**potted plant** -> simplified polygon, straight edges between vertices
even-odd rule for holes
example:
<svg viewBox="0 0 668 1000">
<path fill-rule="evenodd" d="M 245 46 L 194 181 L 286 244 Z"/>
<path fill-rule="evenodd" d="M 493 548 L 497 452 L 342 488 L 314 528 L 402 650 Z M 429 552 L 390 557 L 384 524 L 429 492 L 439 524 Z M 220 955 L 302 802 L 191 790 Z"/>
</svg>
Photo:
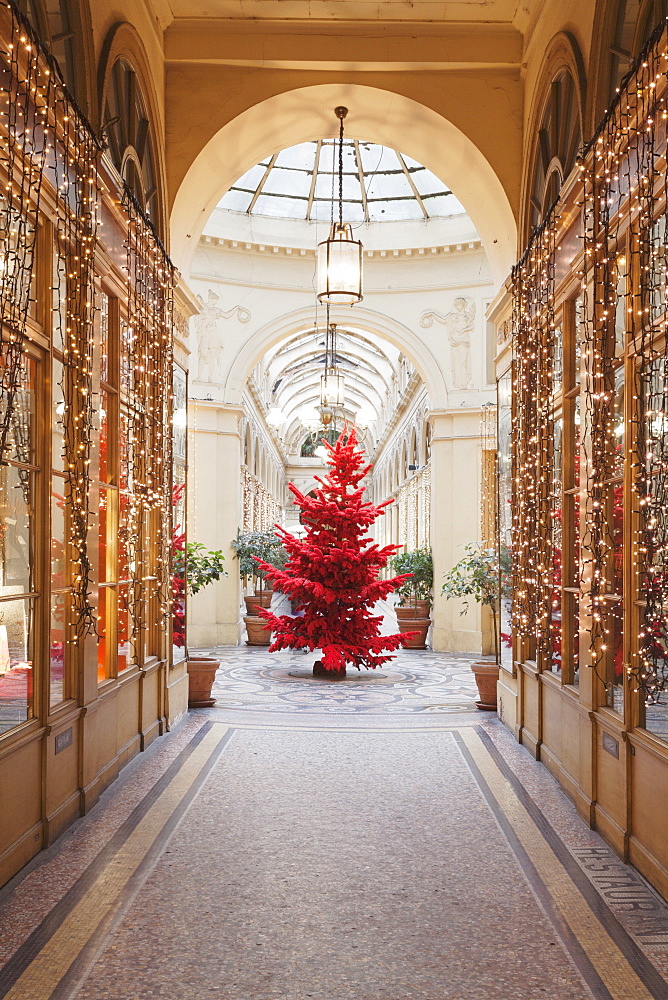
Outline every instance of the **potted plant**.
<svg viewBox="0 0 668 1000">
<path fill-rule="evenodd" d="M 265 571 L 258 566 L 258 559 L 268 563 L 276 556 L 280 543 L 272 531 L 260 531 L 242 532 L 238 530 L 236 538 L 231 543 L 239 564 L 239 574 L 245 586 L 249 580 L 259 580 L 259 586 L 254 595 L 244 595 L 247 613 L 244 617 L 249 645 L 269 645 L 271 640 L 270 632 L 266 628 L 266 623 L 256 612 L 258 607 L 268 607 L 271 602 L 272 591 L 264 586 Z"/>
<path fill-rule="evenodd" d="M 211 583 L 227 575 L 223 565 L 224 557 L 220 550 L 207 550 L 202 543 L 194 542 L 186 544 L 184 535 L 178 525 L 172 536 L 172 597 L 173 641 L 178 646 L 185 647 L 185 595 L 197 593 Z M 211 696 L 211 690 L 220 661 L 212 657 L 191 656 L 186 649 L 186 663 L 189 680 L 188 707 L 208 707 L 216 703 Z"/>
<path fill-rule="evenodd" d="M 445 575 L 441 593 L 448 598 L 464 598 L 464 605 L 461 615 L 467 615 L 470 598 L 490 609 L 492 614 L 494 643 L 494 661 L 489 660 L 473 663 L 472 666 L 481 699 L 476 703 L 478 708 L 484 710 L 497 710 L 497 696 L 496 689 L 499 673 L 499 638 L 497 625 L 499 608 L 499 571 L 498 556 L 495 548 L 484 548 L 478 543 L 468 543 L 465 547 L 465 556 Z"/>
<path fill-rule="evenodd" d="M 395 610 L 400 627 L 408 627 L 417 634 L 401 642 L 407 648 L 426 648 L 426 636 L 431 623 L 430 615 L 433 578 L 433 561 L 431 551 L 427 546 L 422 548 L 396 555 L 392 561 L 393 572 L 397 575 L 412 574 L 402 585 L 398 591 L 400 602 Z"/>
</svg>

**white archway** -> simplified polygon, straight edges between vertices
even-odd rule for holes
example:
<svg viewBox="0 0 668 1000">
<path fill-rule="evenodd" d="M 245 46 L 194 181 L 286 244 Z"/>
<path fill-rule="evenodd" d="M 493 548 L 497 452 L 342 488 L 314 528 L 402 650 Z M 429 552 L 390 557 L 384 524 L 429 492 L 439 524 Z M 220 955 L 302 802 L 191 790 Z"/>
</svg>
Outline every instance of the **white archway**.
<svg viewBox="0 0 668 1000">
<path fill-rule="evenodd" d="M 328 84 L 290 90 L 270 98 L 245 111 L 220 129 L 195 158 L 176 194 L 171 215 L 171 256 L 183 273 L 188 275 L 196 246 L 209 217 L 225 192 L 243 173 L 270 153 L 300 142 L 333 136 L 337 128 L 332 108 L 342 103 L 351 108 L 346 127 L 346 137 L 364 139 L 401 150 L 426 166 L 452 190 L 473 220 L 487 254 L 495 285 L 500 288 L 515 260 L 517 230 L 514 216 L 504 188 L 486 158 L 464 133 L 432 109 L 401 95 L 376 88 L 354 84 Z"/>
<path fill-rule="evenodd" d="M 431 405 L 433 409 L 446 409 L 448 405 L 448 392 L 440 365 L 426 344 L 406 326 L 378 312 L 356 305 L 354 310 L 332 309 L 331 320 L 382 337 L 399 349 L 411 360 L 426 385 Z M 248 376 L 266 352 L 276 344 L 301 330 L 307 329 L 313 322 L 313 309 L 309 308 L 293 312 L 263 327 L 248 339 L 232 361 L 223 382 L 223 398 L 226 404 L 239 404 L 245 387 Z"/>
</svg>

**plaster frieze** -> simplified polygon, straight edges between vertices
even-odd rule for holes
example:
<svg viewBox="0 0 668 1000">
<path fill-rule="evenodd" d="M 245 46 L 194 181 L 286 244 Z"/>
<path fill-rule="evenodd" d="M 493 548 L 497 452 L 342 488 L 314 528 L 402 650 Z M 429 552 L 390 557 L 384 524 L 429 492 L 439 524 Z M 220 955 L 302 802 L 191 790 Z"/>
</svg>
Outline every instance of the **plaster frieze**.
<svg viewBox="0 0 668 1000">
<path fill-rule="evenodd" d="M 198 244 L 203 247 L 217 247 L 221 249 L 241 253 L 251 253 L 271 256 L 275 255 L 295 258 L 306 257 L 315 259 L 316 253 L 315 247 L 301 248 L 282 246 L 278 244 L 246 242 L 207 235 L 202 235 Z M 479 239 L 450 244 L 412 248 L 380 250 L 376 249 L 365 249 L 364 256 L 366 260 L 380 260 L 399 257 L 416 258 L 445 255 L 463 254 L 482 249 L 482 243 Z"/>
</svg>

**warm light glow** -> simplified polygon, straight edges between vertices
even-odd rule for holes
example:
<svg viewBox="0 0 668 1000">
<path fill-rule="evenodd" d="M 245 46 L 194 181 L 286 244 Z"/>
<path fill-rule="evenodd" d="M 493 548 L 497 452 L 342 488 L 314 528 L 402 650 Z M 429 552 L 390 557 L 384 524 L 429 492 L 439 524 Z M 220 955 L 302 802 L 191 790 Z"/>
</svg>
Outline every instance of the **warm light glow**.
<svg viewBox="0 0 668 1000">
<path fill-rule="evenodd" d="M 331 370 L 320 376 L 321 386 L 321 406 L 326 407 L 343 407 L 345 399 L 345 380 L 343 375 Z"/>
<path fill-rule="evenodd" d="M 351 225 L 334 223 L 331 228 L 329 238 L 318 245 L 317 254 L 317 296 L 321 302 L 333 305 L 345 304 L 351 305 L 362 300 L 362 243 L 353 239 Z"/>
</svg>

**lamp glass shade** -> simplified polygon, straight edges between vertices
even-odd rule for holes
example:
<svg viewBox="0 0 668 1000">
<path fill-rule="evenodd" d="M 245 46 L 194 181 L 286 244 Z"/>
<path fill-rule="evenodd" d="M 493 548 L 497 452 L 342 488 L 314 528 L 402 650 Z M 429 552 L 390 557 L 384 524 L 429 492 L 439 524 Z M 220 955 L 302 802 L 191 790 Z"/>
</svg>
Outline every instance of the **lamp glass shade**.
<svg viewBox="0 0 668 1000">
<path fill-rule="evenodd" d="M 341 225 L 334 223 L 331 228 L 329 238 L 317 245 L 317 296 L 319 301 L 335 305 L 344 304 L 353 304 L 362 300 L 362 270 L 363 250 L 361 242 L 353 239 L 351 226 L 346 223 Z"/>
<path fill-rule="evenodd" d="M 336 372 L 327 372 L 320 376 L 321 384 L 321 406 L 328 407 L 342 407 L 344 404 L 345 392 L 345 381 L 344 376 Z"/>
</svg>

